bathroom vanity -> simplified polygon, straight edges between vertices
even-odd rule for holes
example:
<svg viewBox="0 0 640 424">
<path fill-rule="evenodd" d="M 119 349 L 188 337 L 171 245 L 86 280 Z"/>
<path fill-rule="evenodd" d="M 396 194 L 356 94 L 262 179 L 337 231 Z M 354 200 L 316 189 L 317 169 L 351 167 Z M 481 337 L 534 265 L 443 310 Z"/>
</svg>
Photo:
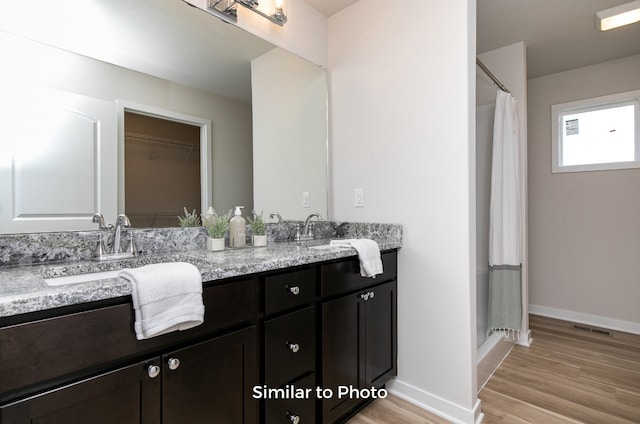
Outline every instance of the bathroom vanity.
<svg viewBox="0 0 640 424">
<path fill-rule="evenodd" d="M 205 320 L 201 326 L 139 341 L 133 331 L 134 313 L 127 285 L 118 279 L 64 286 L 48 292 L 48 306 L 38 306 L 37 295 L 25 296 L 22 313 L 7 312 L 9 307 L 0 308 L 0 423 L 155 423 L 342 423 L 370 400 L 357 395 L 359 389 L 379 388 L 396 374 L 396 338 L 397 250 L 402 241 L 381 242 L 384 273 L 374 279 L 361 277 L 355 249 L 317 248 L 297 243 L 273 243 L 266 248 L 230 250 L 218 253 L 182 252 L 176 260 L 191 259 L 202 271 Z M 18 267 L 8 273 L 23 285 L 31 272 L 34 280 L 42 279 L 40 266 Z M 100 299 L 83 300 L 81 293 L 101 292 Z M 351 394 L 338 396 L 340 388 L 352 388 Z M 0 296 L 10 300 L 14 311 L 21 300 Z M 0 275 L 0 284 L 6 284 L 7 275 Z"/>
</svg>

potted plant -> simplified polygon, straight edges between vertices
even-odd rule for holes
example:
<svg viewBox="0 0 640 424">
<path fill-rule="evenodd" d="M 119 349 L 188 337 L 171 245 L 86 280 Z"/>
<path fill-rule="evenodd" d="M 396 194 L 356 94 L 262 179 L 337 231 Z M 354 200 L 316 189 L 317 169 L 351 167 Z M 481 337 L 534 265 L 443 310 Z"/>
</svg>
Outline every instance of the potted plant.
<svg viewBox="0 0 640 424">
<path fill-rule="evenodd" d="M 229 215 L 218 215 L 213 208 L 210 207 L 205 217 L 203 217 L 203 225 L 207 231 L 208 235 L 207 240 L 207 250 L 214 251 L 224 250 L 225 246 L 225 234 L 229 227 Z"/>
<path fill-rule="evenodd" d="M 200 226 L 200 217 L 196 213 L 195 208 L 190 214 L 184 206 L 184 216 L 178 216 L 179 222 L 180 227 L 191 227 Z"/>
<path fill-rule="evenodd" d="M 267 242 L 266 229 L 264 221 L 262 217 L 262 212 L 258 215 L 255 210 L 251 212 L 253 216 L 248 218 L 251 227 L 252 233 L 252 238 L 253 246 L 256 247 L 266 246 Z"/>
</svg>

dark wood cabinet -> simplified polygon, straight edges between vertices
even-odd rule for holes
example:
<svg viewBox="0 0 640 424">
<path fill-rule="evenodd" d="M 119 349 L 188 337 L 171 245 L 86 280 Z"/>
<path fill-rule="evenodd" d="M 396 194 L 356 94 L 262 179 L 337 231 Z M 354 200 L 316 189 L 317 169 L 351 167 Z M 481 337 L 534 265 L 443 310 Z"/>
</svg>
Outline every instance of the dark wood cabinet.
<svg viewBox="0 0 640 424">
<path fill-rule="evenodd" d="M 162 355 L 163 368 L 162 373 L 162 424 L 199 424 L 207 422 L 225 424 L 257 423 L 257 402 L 251 398 L 253 386 L 257 384 L 256 359 L 256 341 L 255 327 L 236 332 Z"/>
<path fill-rule="evenodd" d="M 322 387 L 332 389 L 333 397 L 322 400 L 322 423 L 341 422 L 369 400 L 351 393 L 340 396 L 340 388 L 366 389 L 379 388 L 397 374 L 397 291 L 395 259 L 395 252 L 382 256 L 391 259 L 384 263 L 385 271 L 382 278 L 366 279 L 360 276 L 356 260 L 349 264 L 345 261 L 329 265 L 322 272 L 321 287 L 328 286 L 323 292 L 329 299 L 323 300 L 321 308 L 322 372 Z"/>
<path fill-rule="evenodd" d="M 315 397 L 317 345 L 316 320 L 317 278 L 316 267 L 292 270 L 268 275 L 264 278 L 264 293 L 263 348 L 264 371 L 262 381 L 267 389 L 297 388 L 308 394 L 302 397 L 288 395 L 283 397 L 271 397 L 264 400 L 263 418 L 261 422 L 267 424 L 316 423 L 316 401 Z"/>
<path fill-rule="evenodd" d="M 396 278 L 396 255 L 395 251 L 382 254 L 385 272 L 374 279 L 360 277 L 357 257 L 205 284 L 203 295 L 206 310 L 204 325 L 139 341 L 133 331 L 134 314 L 131 303 L 125 299 L 86 307 L 78 311 L 0 327 L 0 424 L 196 424 L 207 423 L 226 424 L 331 423 L 342 422 L 363 405 L 363 400 L 349 395 L 338 396 L 338 387 L 379 388 L 396 374 L 397 343 Z M 255 398 L 255 387 L 270 389 L 297 389 L 306 394 L 301 397 Z M 318 400 L 316 388 L 332 390 L 333 396 Z"/>
<path fill-rule="evenodd" d="M 160 396 L 161 384 L 159 375 L 154 378 L 149 376 L 149 367 L 160 367 L 160 358 L 155 358 L 141 362 L 59 388 L 0 407 L 0 424 L 25 424 L 29 423 L 48 424 L 111 424 L 115 423 L 128 424 L 156 424 L 160 422 Z"/>
<path fill-rule="evenodd" d="M 0 424 L 93 424 L 97 423 L 112 424 L 195 424 L 210 422 L 224 424 L 257 423 L 257 404 L 250 396 L 252 388 L 257 382 L 256 365 L 256 341 L 255 326 L 209 340 L 128 366 L 55 389 L 0 407 Z"/>
<path fill-rule="evenodd" d="M 333 396 L 322 401 L 323 423 L 330 423 L 347 413 L 357 405 L 358 401 L 349 397 L 337 398 L 338 386 L 364 387 L 365 382 L 364 373 L 364 362 L 363 358 L 365 347 L 365 322 L 364 301 L 356 294 L 351 294 L 322 304 L 322 386 L 332 390 Z"/>
</svg>

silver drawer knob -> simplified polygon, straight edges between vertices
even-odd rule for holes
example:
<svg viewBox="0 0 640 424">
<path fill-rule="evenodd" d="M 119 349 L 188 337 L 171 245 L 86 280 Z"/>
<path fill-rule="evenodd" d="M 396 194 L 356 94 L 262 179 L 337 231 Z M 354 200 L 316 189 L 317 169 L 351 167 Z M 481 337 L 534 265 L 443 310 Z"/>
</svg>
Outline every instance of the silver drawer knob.
<svg viewBox="0 0 640 424">
<path fill-rule="evenodd" d="M 289 292 L 294 295 L 298 295 L 300 292 L 300 288 L 297 286 L 293 286 L 289 287 Z"/>
<path fill-rule="evenodd" d="M 372 299 L 374 298 L 375 294 L 374 292 L 369 292 L 369 298 Z"/>
<path fill-rule="evenodd" d="M 170 370 L 176 370 L 180 365 L 180 360 L 177 358 L 169 358 L 167 362 L 168 366 Z"/>
<path fill-rule="evenodd" d="M 288 343 L 288 346 L 290 350 L 294 353 L 296 353 L 298 352 L 300 348 L 299 344 L 295 343 Z"/>
<path fill-rule="evenodd" d="M 359 296 L 364 300 L 367 301 L 369 299 L 370 293 L 371 292 L 366 292 L 368 293 L 363 293 Z"/>
<path fill-rule="evenodd" d="M 160 367 L 154 364 L 152 364 L 147 367 L 147 371 L 148 375 L 150 378 L 154 378 L 158 376 L 160 373 Z"/>
<path fill-rule="evenodd" d="M 287 414 L 287 415 L 289 419 L 292 424 L 299 424 L 300 422 L 300 418 L 299 416 L 288 413 Z"/>
</svg>

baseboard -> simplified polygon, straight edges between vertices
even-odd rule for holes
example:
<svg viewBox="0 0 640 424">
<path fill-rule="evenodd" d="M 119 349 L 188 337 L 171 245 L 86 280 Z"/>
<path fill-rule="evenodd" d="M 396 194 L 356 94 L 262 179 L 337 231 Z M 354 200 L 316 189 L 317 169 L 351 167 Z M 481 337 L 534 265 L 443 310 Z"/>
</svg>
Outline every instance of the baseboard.
<svg viewBox="0 0 640 424">
<path fill-rule="evenodd" d="M 539 315 L 583 324 L 640 335 L 640 323 L 619 320 L 600 316 L 559 309 L 529 304 L 529 314 Z"/>
<path fill-rule="evenodd" d="M 386 384 L 388 392 L 434 414 L 439 416 L 455 424 L 480 424 L 484 417 L 481 410 L 479 399 L 471 410 L 441 398 L 409 384 L 399 380 L 397 378 Z"/>
</svg>

